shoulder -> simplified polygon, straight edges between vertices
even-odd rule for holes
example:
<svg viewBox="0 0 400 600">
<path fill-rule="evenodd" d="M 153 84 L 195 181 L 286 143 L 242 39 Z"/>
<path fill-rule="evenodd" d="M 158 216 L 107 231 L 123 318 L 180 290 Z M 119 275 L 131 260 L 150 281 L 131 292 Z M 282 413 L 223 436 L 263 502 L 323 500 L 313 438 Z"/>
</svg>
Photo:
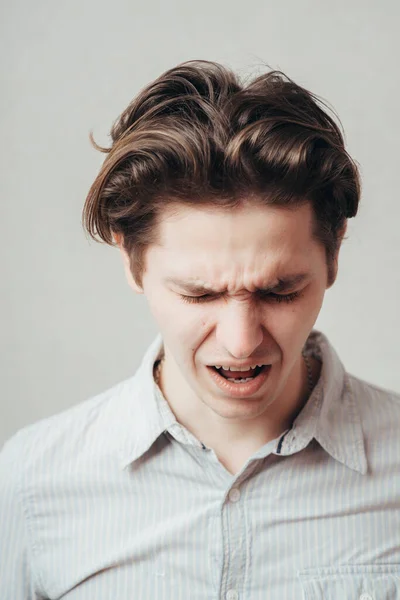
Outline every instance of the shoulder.
<svg viewBox="0 0 400 600">
<path fill-rule="evenodd" d="M 380 453 L 384 447 L 387 449 L 386 456 L 390 454 L 398 461 L 400 454 L 400 437 L 398 433 L 400 426 L 400 394 L 383 388 L 368 382 L 352 375 L 347 375 L 347 383 L 362 425 L 365 440 L 371 452 L 374 447 Z"/>
<path fill-rule="evenodd" d="M 126 399 L 127 395 L 134 399 L 135 375 L 90 398 L 63 411 L 22 428 L 6 441 L 0 453 L 0 477 L 7 476 L 7 470 L 12 469 L 13 477 L 21 476 L 25 473 L 32 473 L 59 465 L 65 460 L 73 456 L 78 458 L 91 451 L 93 453 L 106 447 L 108 442 L 110 448 L 118 443 L 118 436 L 115 425 L 116 415 L 120 415 L 119 407 Z"/>
<path fill-rule="evenodd" d="M 347 373 L 347 379 L 353 395 L 361 406 L 369 406 L 373 409 L 385 407 L 395 413 L 400 413 L 400 394 L 368 382 L 353 375 Z"/>
<path fill-rule="evenodd" d="M 68 540 L 69 530 L 86 498 L 101 486 L 106 496 L 113 479 L 116 462 L 120 460 L 121 428 L 132 429 L 131 425 L 137 414 L 136 405 L 140 406 L 136 376 L 57 414 L 20 429 L 4 445 L 0 452 L 0 552 L 3 539 L 10 557 L 3 566 L 0 559 L 0 581 L 5 580 L 6 589 L 14 590 L 16 578 L 29 578 L 29 585 L 44 593 L 43 574 L 47 570 L 46 553 L 55 551 L 48 544 L 59 534 Z M 126 416 L 129 406 L 133 407 L 130 420 Z"/>
</svg>

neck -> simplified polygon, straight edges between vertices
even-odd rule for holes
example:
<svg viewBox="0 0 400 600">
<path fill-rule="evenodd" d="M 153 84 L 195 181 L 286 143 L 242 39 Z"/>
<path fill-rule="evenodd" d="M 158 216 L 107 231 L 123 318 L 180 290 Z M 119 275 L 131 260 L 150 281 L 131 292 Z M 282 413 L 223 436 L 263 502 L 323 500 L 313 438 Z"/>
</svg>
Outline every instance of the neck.
<svg viewBox="0 0 400 600">
<path fill-rule="evenodd" d="M 158 379 L 159 386 L 178 422 L 184 426 L 200 441 L 208 447 L 213 449 L 222 462 L 227 464 L 228 460 L 243 461 L 245 456 L 249 457 L 261 447 L 270 441 L 278 437 L 289 428 L 306 403 L 310 393 L 310 374 L 314 384 L 319 377 L 320 363 L 314 359 L 309 359 L 311 374 L 304 360 L 301 355 L 294 366 L 286 384 L 273 402 L 260 414 L 244 420 L 225 418 L 210 408 L 206 401 L 197 396 L 183 377 L 174 361 L 167 356 L 155 374 Z"/>
</svg>

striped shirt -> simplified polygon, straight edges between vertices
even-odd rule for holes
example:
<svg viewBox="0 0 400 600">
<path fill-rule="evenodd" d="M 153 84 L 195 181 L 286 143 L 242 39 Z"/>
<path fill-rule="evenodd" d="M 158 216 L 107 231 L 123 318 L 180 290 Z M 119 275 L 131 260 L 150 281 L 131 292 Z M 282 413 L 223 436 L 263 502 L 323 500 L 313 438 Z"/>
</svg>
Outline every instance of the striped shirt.
<svg viewBox="0 0 400 600">
<path fill-rule="evenodd" d="M 153 365 L 163 349 L 160 335 L 149 348 L 135 375 L 105 392 L 59 414 L 22 429 L 6 443 L 0 455 L 0 595 L 2 600 L 52 599 L 75 600 L 364 600 L 400 600 L 400 397 L 348 375 L 324 334 L 311 332 L 305 351 L 322 361 L 321 375 L 314 391 L 289 430 L 260 448 L 234 476 L 219 462 L 215 453 L 178 422 L 153 379 Z"/>
</svg>

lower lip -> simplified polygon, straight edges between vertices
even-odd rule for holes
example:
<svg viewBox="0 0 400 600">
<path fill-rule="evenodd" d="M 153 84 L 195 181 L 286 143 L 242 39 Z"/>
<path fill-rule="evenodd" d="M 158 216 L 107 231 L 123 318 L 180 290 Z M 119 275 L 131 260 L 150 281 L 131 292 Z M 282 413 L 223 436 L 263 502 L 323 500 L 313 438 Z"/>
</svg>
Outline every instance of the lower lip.
<svg viewBox="0 0 400 600">
<path fill-rule="evenodd" d="M 235 398 L 242 398 L 250 396 L 258 392 L 267 379 L 271 369 L 271 364 L 263 368 L 262 372 L 251 381 L 243 383 L 234 383 L 227 380 L 212 367 L 207 367 L 210 374 L 216 384 L 225 394 Z"/>
</svg>

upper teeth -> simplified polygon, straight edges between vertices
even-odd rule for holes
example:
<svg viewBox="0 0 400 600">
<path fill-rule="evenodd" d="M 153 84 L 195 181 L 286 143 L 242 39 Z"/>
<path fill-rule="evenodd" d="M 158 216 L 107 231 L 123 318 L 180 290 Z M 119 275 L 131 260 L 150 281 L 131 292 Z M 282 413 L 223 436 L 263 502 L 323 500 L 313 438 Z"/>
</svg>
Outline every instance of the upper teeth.
<svg viewBox="0 0 400 600">
<path fill-rule="evenodd" d="M 232 371 L 247 371 L 250 369 L 254 369 L 257 367 L 262 367 L 263 365 L 261 364 L 259 365 L 253 365 L 250 367 L 241 367 L 243 368 L 237 367 L 219 366 L 215 366 L 215 368 L 220 369 L 222 368 L 223 369 L 227 371 L 229 370 Z"/>
</svg>

